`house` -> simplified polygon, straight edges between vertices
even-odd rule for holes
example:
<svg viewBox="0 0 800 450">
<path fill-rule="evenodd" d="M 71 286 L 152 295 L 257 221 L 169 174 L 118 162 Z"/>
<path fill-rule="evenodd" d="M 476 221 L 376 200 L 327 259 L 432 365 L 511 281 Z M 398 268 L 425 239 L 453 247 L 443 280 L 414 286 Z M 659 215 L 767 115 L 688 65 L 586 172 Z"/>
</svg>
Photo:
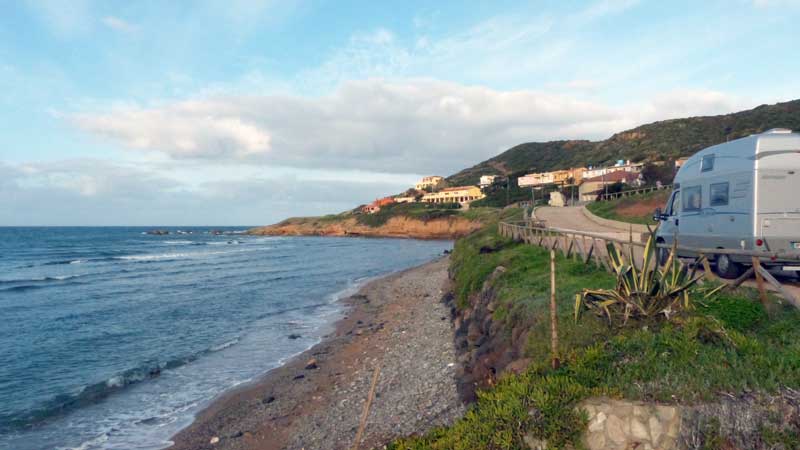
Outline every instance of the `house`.
<svg viewBox="0 0 800 450">
<path fill-rule="evenodd" d="M 382 207 L 386 206 L 390 204 L 395 203 L 395 199 L 391 197 L 386 197 L 381 199 L 377 199 L 368 205 L 362 207 L 362 213 L 373 214 L 380 211 Z"/>
<path fill-rule="evenodd" d="M 396 203 L 412 203 L 416 202 L 416 197 L 412 196 L 396 196 L 398 197 L 394 197 L 395 204 Z"/>
<path fill-rule="evenodd" d="M 554 184 L 564 185 L 568 184 L 569 180 L 571 176 L 571 172 L 568 170 L 557 170 L 548 173 L 552 176 Z"/>
<path fill-rule="evenodd" d="M 683 166 L 689 158 L 690 157 L 682 157 L 676 160 L 675 161 L 675 168 L 676 170 Z"/>
<path fill-rule="evenodd" d="M 621 182 L 625 184 L 636 186 L 640 186 L 642 182 L 641 174 L 621 170 L 602 175 L 597 177 L 589 178 L 585 178 L 579 188 L 580 201 L 586 202 L 596 200 L 598 195 L 604 193 L 606 186 Z"/>
<path fill-rule="evenodd" d="M 438 192 L 425 194 L 422 198 L 422 202 L 431 203 L 457 203 L 466 204 L 485 197 L 485 195 L 478 186 L 463 186 L 461 187 L 457 187 L 445 188 Z"/>
<path fill-rule="evenodd" d="M 550 184 L 566 185 L 579 183 L 583 176 L 583 171 L 587 169 L 580 167 L 582 168 L 576 168 L 557 170 L 549 172 L 535 173 L 528 174 L 518 178 L 518 186 L 521 187 L 538 186 Z"/>
<path fill-rule="evenodd" d="M 489 186 L 492 185 L 499 176 L 497 175 L 484 175 L 480 177 L 479 187 L 484 188 Z"/>
<path fill-rule="evenodd" d="M 444 181 L 444 178 L 440 176 L 427 176 L 423 177 L 421 181 L 415 184 L 415 189 L 419 190 L 423 190 L 427 188 L 433 188 Z"/>
<path fill-rule="evenodd" d="M 576 168 L 570 168 L 569 171 L 570 172 L 569 176 L 572 180 L 572 184 L 575 185 L 579 185 L 581 182 L 583 178 L 583 172 L 587 169 L 584 167 L 580 167 Z"/>
<path fill-rule="evenodd" d="M 547 172 L 543 173 L 536 173 L 528 174 L 518 178 L 518 187 L 524 187 L 537 186 L 555 183 L 553 173 Z"/>
<path fill-rule="evenodd" d="M 594 168 L 590 167 L 582 171 L 582 179 L 594 178 L 613 173 L 622 171 L 625 172 L 638 174 L 643 170 L 644 164 L 642 163 L 631 163 L 630 161 L 618 160 L 616 164 L 613 166 Z"/>
</svg>

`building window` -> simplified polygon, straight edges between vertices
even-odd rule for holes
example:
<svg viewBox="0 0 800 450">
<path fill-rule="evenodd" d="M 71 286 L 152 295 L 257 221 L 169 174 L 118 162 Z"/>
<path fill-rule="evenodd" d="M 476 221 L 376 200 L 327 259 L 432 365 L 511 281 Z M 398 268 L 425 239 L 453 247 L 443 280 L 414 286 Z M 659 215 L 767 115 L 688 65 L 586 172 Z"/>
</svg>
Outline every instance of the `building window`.
<svg viewBox="0 0 800 450">
<path fill-rule="evenodd" d="M 702 190 L 700 186 L 689 187 L 683 188 L 683 198 L 682 205 L 684 211 L 696 211 L 702 209 Z"/>
<path fill-rule="evenodd" d="M 728 181 L 723 183 L 716 183 L 710 185 L 710 206 L 723 206 L 728 205 L 729 201 L 729 185 Z"/>
<path fill-rule="evenodd" d="M 710 154 L 708 155 L 703 156 L 701 163 L 701 172 L 713 171 L 715 159 L 715 154 Z"/>
</svg>

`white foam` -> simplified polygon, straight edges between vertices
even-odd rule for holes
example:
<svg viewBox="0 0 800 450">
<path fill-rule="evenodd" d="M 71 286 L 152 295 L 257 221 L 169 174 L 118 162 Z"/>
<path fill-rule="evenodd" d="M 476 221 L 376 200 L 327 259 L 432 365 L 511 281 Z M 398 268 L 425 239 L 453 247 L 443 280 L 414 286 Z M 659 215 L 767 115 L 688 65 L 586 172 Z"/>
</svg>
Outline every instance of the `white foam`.
<svg viewBox="0 0 800 450">
<path fill-rule="evenodd" d="M 189 245 L 193 243 L 192 241 L 188 240 L 168 240 L 163 242 L 164 244 L 171 245 Z"/>
</svg>

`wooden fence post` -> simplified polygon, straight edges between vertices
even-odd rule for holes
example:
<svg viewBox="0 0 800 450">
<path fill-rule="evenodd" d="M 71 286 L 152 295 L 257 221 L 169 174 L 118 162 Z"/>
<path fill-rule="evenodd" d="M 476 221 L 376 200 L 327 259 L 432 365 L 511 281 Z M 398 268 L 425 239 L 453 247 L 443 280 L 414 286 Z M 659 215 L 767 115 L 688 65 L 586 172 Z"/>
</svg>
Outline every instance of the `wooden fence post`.
<svg viewBox="0 0 800 450">
<path fill-rule="evenodd" d="M 769 308 L 767 296 L 763 278 L 762 274 L 760 270 L 761 268 L 760 261 L 758 257 L 752 256 L 752 263 L 754 270 L 755 275 L 760 299 L 766 311 L 769 313 Z"/>
<path fill-rule="evenodd" d="M 550 253 L 551 283 L 550 313 L 551 325 L 551 363 L 553 369 L 558 369 L 560 365 L 558 350 L 559 345 L 558 341 L 557 318 L 556 293 L 555 268 L 555 251 L 552 249 Z"/>
</svg>

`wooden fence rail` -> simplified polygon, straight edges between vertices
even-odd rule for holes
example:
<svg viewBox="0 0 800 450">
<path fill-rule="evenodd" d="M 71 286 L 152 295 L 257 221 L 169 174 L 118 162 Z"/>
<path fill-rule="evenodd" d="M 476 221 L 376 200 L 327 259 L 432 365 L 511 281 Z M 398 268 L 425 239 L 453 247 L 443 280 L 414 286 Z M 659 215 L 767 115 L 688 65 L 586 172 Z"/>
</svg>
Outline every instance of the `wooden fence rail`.
<svg viewBox="0 0 800 450">
<path fill-rule="evenodd" d="M 579 258 L 586 264 L 593 263 L 613 272 L 608 252 L 608 245 L 613 245 L 619 253 L 627 256 L 632 255 L 637 262 L 642 261 L 645 243 L 634 241 L 631 237 L 627 240 L 609 236 L 605 234 L 546 227 L 538 223 L 520 222 L 514 223 L 500 222 L 499 231 L 502 236 L 521 242 L 560 252 L 567 257 Z M 737 287 L 755 274 L 757 279 L 757 286 L 763 298 L 766 294 L 764 283 L 768 283 L 787 300 L 800 309 L 800 300 L 760 264 L 778 259 L 800 261 L 800 255 L 786 255 L 770 252 L 733 249 L 720 249 L 678 246 L 675 247 L 679 253 L 685 255 L 694 255 L 696 265 L 701 265 L 707 279 L 718 279 L 711 270 L 706 256 L 725 254 L 746 257 L 753 261 L 753 266 L 737 280 L 727 281 L 731 287 Z M 657 244 L 658 248 L 672 249 L 671 245 Z"/>
<path fill-rule="evenodd" d="M 641 194 L 652 192 L 660 190 L 671 190 L 673 185 L 664 185 L 660 187 L 654 186 L 637 189 L 622 191 L 614 193 L 602 194 L 597 198 L 602 201 L 631 196 Z"/>
</svg>

